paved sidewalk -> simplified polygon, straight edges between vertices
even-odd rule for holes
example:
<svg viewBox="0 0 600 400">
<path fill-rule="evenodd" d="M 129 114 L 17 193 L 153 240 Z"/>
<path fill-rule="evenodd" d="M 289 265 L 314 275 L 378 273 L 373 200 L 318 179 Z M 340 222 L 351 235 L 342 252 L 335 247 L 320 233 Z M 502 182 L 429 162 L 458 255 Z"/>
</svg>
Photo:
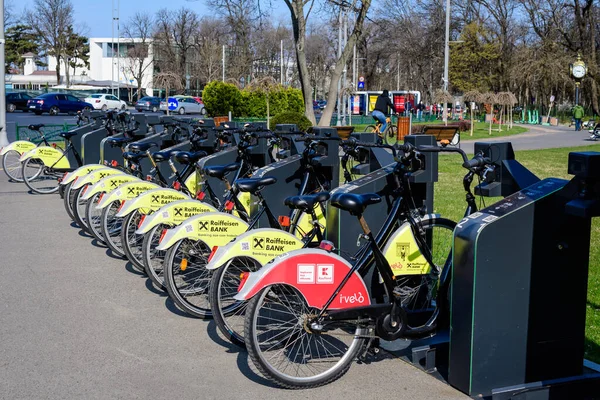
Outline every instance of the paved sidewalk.
<svg viewBox="0 0 600 400">
<path fill-rule="evenodd" d="M 494 131 L 491 139 L 486 139 L 470 140 L 468 134 L 462 136 L 461 148 L 468 153 L 473 153 L 474 142 L 503 142 L 508 141 L 512 142 L 514 151 L 526 150 L 568 147 L 587 146 L 600 143 L 590 140 L 588 130 L 576 131 L 572 127 L 560 126 L 520 125 L 529 129 L 528 132 L 512 136 L 498 137 L 494 137 Z"/>
<path fill-rule="evenodd" d="M 248 366 L 247 355 L 218 337 L 214 323 L 182 316 L 164 294 L 151 290 L 147 279 L 132 270 L 124 261 L 107 256 L 106 249 L 93 246 L 90 239 L 72 226 L 58 195 L 39 196 L 28 194 L 24 184 L 8 183 L 4 174 L 0 173 L 0 316 L 0 399 L 7 399 L 221 399 L 387 399 L 469 399 L 456 390 L 398 359 L 390 358 L 365 365 L 355 364 L 343 378 L 325 387 L 304 391 L 293 391 L 274 388 Z"/>
</svg>

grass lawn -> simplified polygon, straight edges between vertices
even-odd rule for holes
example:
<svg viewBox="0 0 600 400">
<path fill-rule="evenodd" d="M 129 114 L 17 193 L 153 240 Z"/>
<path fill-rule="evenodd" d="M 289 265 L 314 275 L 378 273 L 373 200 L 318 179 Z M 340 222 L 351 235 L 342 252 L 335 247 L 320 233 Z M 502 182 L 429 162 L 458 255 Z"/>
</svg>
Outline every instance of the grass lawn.
<svg viewBox="0 0 600 400">
<path fill-rule="evenodd" d="M 586 328 L 586 358 L 600 364 L 600 218 L 595 218 L 592 223 L 592 234 L 590 248 L 590 261 L 588 287 L 587 315 Z M 460 159 L 458 155 L 440 155 L 439 166 L 439 180 L 435 188 L 435 212 L 457 221 L 462 218 L 466 205 L 462 188 L 462 179 L 466 172 L 460 165 Z M 556 177 L 566 179 L 572 179 L 567 173 L 568 153 L 572 151 L 600 151 L 600 144 L 586 147 L 523 151 L 516 152 L 516 159 L 542 179 L 549 177 Z M 557 314 L 557 329 L 569 329 L 560 325 L 560 316 Z M 491 205 L 496 199 L 485 198 L 485 204 Z"/>
<path fill-rule="evenodd" d="M 503 125 L 501 132 L 498 132 L 498 125 L 494 125 L 492 129 L 492 135 L 489 135 L 489 123 L 480 122 L 476 122 L 474 128 L 474 132 L 473 136 L 470 136 L 470 130 L 461 133 L 461 140 L 476 140 L 516 135 L 528 131 L 528 127 L 514 125 L 512 129 L 508 129 Z M 358 125 L 355 125 L 355 132 L 363 132 L 368 125 L 366 124 L 362 124 Z M 436 121 L 432 123 L 427 123 L 427 125 L 436 124 L 442 124 L 442 121 Z M 426 123 L 418 123 L 417 125 L 421 125 Z"/>
</svg>

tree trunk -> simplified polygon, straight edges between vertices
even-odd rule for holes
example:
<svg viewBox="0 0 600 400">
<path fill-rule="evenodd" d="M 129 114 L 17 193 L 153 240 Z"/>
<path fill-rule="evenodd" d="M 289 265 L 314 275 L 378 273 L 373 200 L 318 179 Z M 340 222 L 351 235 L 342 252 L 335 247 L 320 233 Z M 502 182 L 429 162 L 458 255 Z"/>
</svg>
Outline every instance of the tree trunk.
<svg viewBox="0 0 600 400">
<path fill-rule="evenodd" d="M 271 129 L 270 128 L 270 115 L 269 98 L 269 94 L 267 91 L 266 96 L 266 103 L 267 121 L 267 130 Z"/>
<path fill-rule="evenodd" d="M 493 134 L 492 133 L 492 128 L 494 117 L 494 111 L 493 113 L 494 108 L 494 104 L 491 104 L 490 111 L 490 120 L 489 131 L 489 135 Z"/>
<path fill-rule="evenodd" d="M 470 136 L 473 136 L 474 127 L 474 123 L 473 108 L 471 104 L 469 104 L 470 108 L 471 121 L 471 125 Z"/>
<path fill-rule="evenodd" d="M 70 74 L 68 62 L 68 57 L 64 57 L 65 61 L 65 83 L 67 88 L 70 87 Z"/>
<path fill-rule="evenodd" d="M 57 85 L 60 85 L 61 81 L 60 70 L 60 63 L 61 57 L 58 55 L 56 55 L 56 60 L 57 62 L 56 67 L 56 71 Z"/>
</svg>

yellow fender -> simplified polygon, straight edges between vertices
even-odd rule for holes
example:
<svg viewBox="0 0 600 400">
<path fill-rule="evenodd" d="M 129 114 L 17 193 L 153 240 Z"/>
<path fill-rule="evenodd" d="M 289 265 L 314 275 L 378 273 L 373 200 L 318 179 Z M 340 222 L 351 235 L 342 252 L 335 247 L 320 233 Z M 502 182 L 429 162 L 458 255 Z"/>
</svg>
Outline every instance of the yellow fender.
<svg viewBox="0 0 600 400">
<path fill-rule="evenodd" d="M 421 252 L 414 237 L 410 224 L 407 222 L 395 231 L 383 250 L 383 253 L 391 268 L 395 276 L 414 275 L 420 275 L 427 274 L 431 271 L 431 266 Z"/>
<path fill-rule="evenodd" d="M 41 160 L 45 166 L 54 168 L 59 169 L 67 169 L 71 168 L 70 163 L 67 157 L 63 155 L 62 151 L 49 146 L 43 146 L 41 147 L 37 147 L 22 154 L 19 160 L 23 162 L 29 159 L 29 158 L 33 158 Z"/>
<path fill-rule="evenodd" d="M 211 248 L 215 246 L 222 246 L 243 233 L 248 229 L 248 224 L 239 218 L 229 214 L 220 212 L 210 212 L 197 215 L 187 220 L 177 227 L 168 230 L 159 244 L 156 249 L 159 250 L 166 250 L 182 239 L 201 240 L 207 244 Z"/>
<path fill-rule="evenodd" d="M 248 257 L 253 259 L 261 265 L 264 265 L 276 257 L 284 253 L 294 250 L 302 248 L 305 244 L 295 236 L 286 231 L 270 228 L 265 228 L 261 229 L 254 229 L 244 233 L 225 245 L 218 247 L 211 260 L 206 267 L 208 269 L 216 269 L 225 264 L 230 260 L 239 257 Z"/>
<path fill-rule="evenodd" d="M 122 184 L 137 181 L 141 182 L 141 179 L 131 175 L 121 172 L 121 174 L 116 175 L 112 175 L 102 179 L 88 188 L 82 198 L 86 200 L 92 197 L 94 194 L 104 192 L 109 192 L 117 188 Z"/>
<path fill-rule="evenodd" d="M 109 176 L 121 174 L 124 172 L 113 168 L 108 167 L 104 168 L 100 168 L 93 171 L 86 175 L 82 176 L 73 182 L 72 189 L 78 189 L 86 185 L 94 184 L 104 178 Z"/>
<path fill-rule="evenodd" d="M 200 190 L 200 186 L 198 182 L 198 172 L 194 172 L 188 177 L 184 183 L 187 188 L 191 193 L 195 194 Z"/>
<path fill-rule="evenodd" d="M 143 193 L 134 199 L 129 200 L 124 203 L 116 216 L 119 217 L 124 217 L 134 211 L 139 209 L 142 214 L 149 214 L 165 205 L 175 201 L 189 199 L 187 195 L 182 192 L 173 189 L 165 188 L 157 188 Z"/>
<path fill-rule="evenodd" d="M 179 225 L 189 218 L 202 213 L 211 212 L 217 212 L 216 208 L 206 203 L 196 200 L 186 199 L 173 202 L 163 206 L 151 215 L 146 216 L 136 232 L 136 234 L 142 235 L 149 231 L 154 227 L 160 224 L 175 226 Z"/>
<path fill-rule="evenodd" d="M 137 180 L 120 185 L 115 189 L 105 194 L 96 207 L 98 209 L 102 209 L 116 201 L 125 201 L 130 200 L 149 190 L 160 188 L 157 184 L 147 181 Z"/>
<path fill-rule="evenodd" d="M 89 164 L 78 168 L 72 172 L 66 173 L 60 183 L 62 185 L 66 185 L 82 176 L 86 175 L 98 169 L 108 168 L 107 166 L 102 164 Z"/>
<path fill-rule="evenodd" d="M 0 156 L 5 155 L 7 152 L 12 150 L 17 152 L 22 155 L 24 153 L 33 149 L 38 146 L 30 141 L 20 140 L 10 143 L 9 145 L 5 146 L 0 149 Z"/>
</svg>

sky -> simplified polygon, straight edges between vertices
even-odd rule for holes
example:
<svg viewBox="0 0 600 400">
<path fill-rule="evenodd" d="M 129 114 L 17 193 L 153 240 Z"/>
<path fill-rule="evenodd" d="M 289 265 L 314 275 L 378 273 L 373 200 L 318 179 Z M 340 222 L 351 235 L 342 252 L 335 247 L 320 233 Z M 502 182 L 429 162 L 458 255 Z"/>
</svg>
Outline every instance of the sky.
<svg viewBox="0 0 600 400">
<path fill-rule="evenodd" d="M 83 24 L 88 28 L 85 34 L 89 37 L 112 37 L 112 2 L 114 2 L 116 14 L 118 0 L 71 0 L 74 7 L 74 17 L 76 25 Z M 162 8 L 177 9 L 182 7 L 186 7 L 196 11 L 200 16 L 214 14 L 206 8 L 205 0 L 197 0 L 193 1 L 183 0 L 120 0 L 119 19 L 120 17 L 121 27 L 125 24 L 129 17 L 133 16 L 138 11 L 148 11 L 153 13 Z M 34 0 L 5 0 L 6 3 L 12 2 L 16 15 L 27 8 L 33 7 Z M 273 0 L 274 8 L 275 15 L 286 15 L 287 10 L 282 0 Z"/>
</svg>

